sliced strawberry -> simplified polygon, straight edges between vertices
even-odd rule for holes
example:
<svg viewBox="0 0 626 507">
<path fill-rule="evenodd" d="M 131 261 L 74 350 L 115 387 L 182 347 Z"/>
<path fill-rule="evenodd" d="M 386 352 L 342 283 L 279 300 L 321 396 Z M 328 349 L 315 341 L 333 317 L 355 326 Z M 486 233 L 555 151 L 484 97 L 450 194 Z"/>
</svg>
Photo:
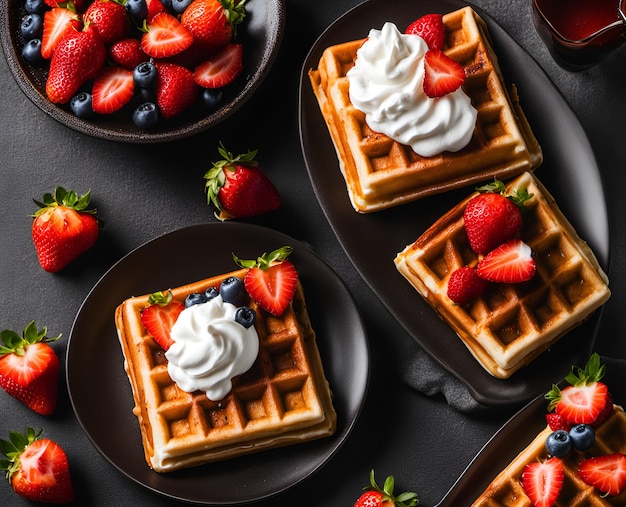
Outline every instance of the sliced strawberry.
<svg viewBox="0 0 626 507">
<path fill-rule="evenodd" d="M 170 333 L 172 327 L 185 307 L 184 303 L 172 299 L 172 292 L 155 292 L 149 296 L 149 306 L 143 309 L 140 316 L 142 324 L 155 341 L 163 350 L 167 351 L 173 342 Z"/>
<path fill-rule="evenodd" d="M 50 415 L 56 407 L 60 365 L 59 360 L 55 352 L 48 343 L 57 340 L 60 336 L 50 338 L 46 336 L 47 327 L 38 330 L 32 321 L 24 330 L 22 336 L 10 330 L 2 330 L 1 336 L 3 344 L 0 348 L 0 386 L 9 394 L 37 413 L 43 415 Z"/>
<path fill-rule="evenodd" d="M 579 465 L 578 470 L 578 474 L 585 483 L 594 487 L 605 494 L 612 495 L 617 495 L 624 491 L 626 487 L 626 456 L 620 452 L 608 455 L 604 455 L 583 460 Z"/>
<path fill-rule="evenodd" d="M 474 299 L 482 294 L 488 286 L 488 282 L 478 276 L 475 269 L 469 266 L 464 266 L 454 271 L 449 278 L 447 288 L 447 294 L 450 299 L 457 304 L 462 305 Z"/>
<path fill-rule="evenodd" d="M 122 67 L 112 66 L 103 68 L 94 81 L 92 93 L 92 105 L 94 112 L 101 114 L 110 114 L 120 109 L 132 99 L 134 92 L 134 88 L 133 71 Z"/>
<path fill-rule="evenodd" d="M 200 86 L 207 88 L 217 88 L 228 85 L 236 79 L 243 69 L 243 44 L 229 44 L 213 56 L 208 60 L 200 64 L 194 71 L 194 80 Z"/>
<path fill-rule="evenodd" d="M 463 85 L 465 78 L 465 72 L 462 66 L 450 58 L 438 49 L 429 49 L 424 58 L 424 69 L 423 90 L 428 97 L 435 98 L 440 97 L 453 92 Z"/>
<path fill-rule="evenodd" d="M 49 439 L 41 438 L 41 431 L 37 433 L 29 427 L 24 435 L 15 431 L 10 432 L 10 441 L 0 440 L 0 447 L 8 459 L 1 462 L 0 468 L 7 470 L 7 477 L 11 486 L 16 493 L 24 498 L 36 502 L 63 504 L 72 502 L 74 498 L 74 493 L 67 455 L 59 444 Z"/>
<path fill-rule="evenodd" d="M 530 247 L 522 241 L 517 239 L 513 239 L 504 243 L 486 255 L 479 263 L 476 269 L 478 276 L 484 279 L 492 282 L 509 283 L 518 283 L 528 281 L 534 276 L 536 269 L 536 265 L 532 255 L 532 251 Z"/>
<path fill-rule="evenodd" d="M 298 274 L 294 265 L 286 259 L 292 251 L 291 247 L 285 246 L 266 254 L 254 260 L 244 260 L 233 256 L 237 264 L 249 269 L 244 278 L 244 285 L 250 297 L 260 305 L 263 309 L 276 316 L 281 315 L 293 299 L 298 281 Z"/>
<path fill-rule="evenodd" d="M 445 42 L 445 27 L 442 20 L 442 14 L 434 14 L 425 15 L 414 21 L 406 28 L 405 33 L 407 34 L 420 36 L 427 44 L 430 49 L 443 49 Z"/>
<path fill-rule="evenodd" d="M 542 462 L 532 462 L 526 465 L 522 474 L 522 486 L 527 496 L 535 507 L 550 507 L 554 506 L 563 486 L 564 476 L 563 465 L 561 459 L 554 457 Z"/>
<path fill-rule="evenodd" d="M 142 36 L 141 44 L 144 52 L 148 55 L 154 58 L 166 58 L 171 57 L 180 53 L 191 46 L 193 42 L 193 36 L 174 16 L 166 12 L 160 12 L 154 16 L 147 25 L 147 30 Z"/>
<path fill-rule="evenodd" d="M 80 30 L 81 24 L 75 11 L 67 8 L 56 7 L 44 13 L 44 18 L 41 53 L 42 57 L 46 59 L 50 59 L 58 43 L 69 30 Z"/>
<path fill-rule="evenodd" d="M 591 425 L 595 427 L 599 426 L 601 424 L 613 413 L 614 409 L 613 396 L 609 391 L 607 394 L 606 401 L 605 405 Z"/>
</svg>

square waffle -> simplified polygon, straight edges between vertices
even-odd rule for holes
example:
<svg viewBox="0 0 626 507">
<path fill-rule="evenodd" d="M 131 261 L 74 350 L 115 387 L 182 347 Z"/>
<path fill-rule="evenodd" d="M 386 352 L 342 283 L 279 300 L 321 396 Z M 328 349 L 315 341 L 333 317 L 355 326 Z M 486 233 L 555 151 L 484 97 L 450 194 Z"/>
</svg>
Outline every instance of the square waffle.
<svg viewBox="0 0 626 507">
<path fill-rule="evenodd" d="M 394 261 L 398 270 L 417 290 L 422 296 L 456 332 L 480 364 L 492 375 L 499 378 L 507 378 L 542 352 L 571 329 L 579 325 L 610 297 L 608 279 L 590 248 L 577 234 L 543 184 L 530 173 L 523 173 L 507 185 L 507 193 L 524 186 L 533 197 L 526 202 L 520 236 L 532 249 L 537 268 L 535 276 L 528 282 L 517 284 L 494 284 L 480 297 L 466 305 L 456 305 L 447 296 L 448 275 L 464 265 L 476 265 L 479 259 L 471 249 L 464 229 L 463 214 L 466 205 L 477 193 L 472 194 L 438 220 L 414 242 L 397 255 Z"/>
<path fill-rule="evenodd" d="M 554 507 L 605 507 L 626 505 L 626 492 L 615 496 L 606 496 L 593 487 L 586 484 L 581 480 L 577 472 L 579 462 L 588 457 L 606 455 L 617 452 L 626 453 L 626 415 L 620 407 L 615 406 L 612 415 L 595 429 L 596 439 L 594 447 L 584 453 L 574 450 L 569 456 L 562 458 L 564 470 L 564 484 L 560 495 Z M 472 505 L 472 507 L 532 507 L 532 504 L 524 492 L 521 482 L 522 473 L 526 464 L 547 459 L 548 454 L 545 448 L 545 441 L 552 431 L 547 425 L 535 438 L 493 481 L 476 501 Z"/>
<path fill-rule="evenodd" d="M 466 78 L 463 88 L 478 112 L 475 130 L 470 143 L 462 150 L 454 153 L 450 152 L 427 158 L 418 156 L 412 149 L 370 129 L 365 122 L 365 115 L 351 104 L 349 97 L 349 82 L 346 75 L 355 62 L 356 54 L 364 39 L 339 44 L 325 49 L 316 70 L 310 70 L 309 75 L 312 86 L 335 147 L 352 205 L 358 212 L 371 212 L 462 186 L 488 180 L 494 177 L 505 179 L 536 168 L 542 162 L 542 152 L 519 105 L 515 88 L 508 94 L 494 53 L 490 44 L 486 24 L 469 6 L 442 16 L 446 31 L 445 53 L 464 67 Z"/>
<path fill-rule="evenodd" d="M 307 313 L 302 285 L 298 284 L 293 301 L 280 317 L 271 316 L 252 301 L 247 305 L 257 311 L 256 327 L 260 342 L 257 360 L 247 372 L 233 379 L 233 389 L 223 400 L 210 401 L 204 392 L 187 393 L 181 390 L 169 376 L 164 352 L 143 327 L 139 312 L 148 305 L 148 295 L 127 299 L 115 310 L 116 325 L 125 360 L 124 367 L 131 383 L 134 401 L 133 412 L 138 418 L 146 461 L 156 472 L 164 472 L 332 435 L 337 424 L 329 386 L 324 374 L 314 332 Z M 243 269 L 172 289 L 174 299 L 183 300 L 190 293 L 203 292 L 229 276 L 243 277 L 247 270 Z"/>
</svg>

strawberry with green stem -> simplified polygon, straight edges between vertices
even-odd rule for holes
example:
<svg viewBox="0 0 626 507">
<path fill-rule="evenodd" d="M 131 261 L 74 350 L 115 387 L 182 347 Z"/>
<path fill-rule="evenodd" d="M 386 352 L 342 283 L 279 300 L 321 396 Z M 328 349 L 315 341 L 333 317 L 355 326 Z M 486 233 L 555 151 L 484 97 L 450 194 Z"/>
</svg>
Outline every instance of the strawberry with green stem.
<svg viewBox="0 0 626 507">
<path fill-rule="evenodd" d="M 296 268 L 287 258 L 294 250 L 289 245 L 262 255 L 256 259 L 248 260 L 241 259 L 233 254 L 234 261 L 241 267 L 249 269 L 244 278 L 244 286 L 250 297 L 255 301 L 265 310 L 273 315 L 278 316 L 283 313 L 292 300 L 297 286 L 298 276 Z"/>
<path fill-rule="evenodd" d="M 67 455 L 59 444 L 49 439 L 41 437 L 42 431 L 37 432 L 29 427 L 24 434 L 14 431 L 10 432 L 9 440 L 0 440 L 0 449 L 7 459 L 0 461 L 0 469 L 8 471 L 6 475 L 10 485 L 16 493 L 22 497 L 32 501 L 39 502 L 63 504 L 72 502 L 74 498 L 74 493 Z"/>
<path fill-rule="evenodd" d="M 412 507 L 418 504 L 417 494 L 413 492 L 404 492 L 398 495 L 394 495 L 395 481 L 394 477 L 390 475 L 385 480 L 382 487 L 377 484 L 375 477 L 374 470 L 370 471 L 370 485 L 364 488 L 365 492 L 361 494 L 355 503 L 353 507 Z"/>
<path fill-rule="evenodd" d="M 61 335 L 54 337 L 47 337 L 47 327 L 38 330 L 33 320 L 26 326 L 21 336 L 11 330 L 3 330 L 0 334 L 2 342 L 0 346 L 0 386 L 9 394 L 40 415 L 49 415 L 54 411 L 57 402 L 60 362 L 54 350 L 49 344 L 59 339 Z"/>
<path fill-rule="evenodd" d="M 148 306 L 141 311 L 140 316 L 141 321 L 145 328 L 163 350 L 167 351 L 173 342 L 170 333 L 172 327 L 185 307 L 183 303 L 173 299 L 172 291 L 161 291 L 150 294 L 148 301 Z"/>
<path fill-rule="evenodd" d="M 33 200 L 41 208 L 33 215 L 32 236 L 39 261 L 43 269 L 49 272 L 58 272 L 83 253 L 91 248 L 96 242 L 102 222 L 95 215 L 97 210 L 88 208 L 91 196 L 90 190 L 81 196 L 75 192 L 58 186 L 53 193 L 45 193 L 42 201 Z"/>
<path fill-rule="evenodd" d="M 244 19 L 246 15 L 244 5 L 246 0 L 194 0 L 181 15 L 181 23 L 193 36 L 196 43 L 204 54 L 209 54 L 222 48 L 236 38 L 237 27 Z"/>
</svg>

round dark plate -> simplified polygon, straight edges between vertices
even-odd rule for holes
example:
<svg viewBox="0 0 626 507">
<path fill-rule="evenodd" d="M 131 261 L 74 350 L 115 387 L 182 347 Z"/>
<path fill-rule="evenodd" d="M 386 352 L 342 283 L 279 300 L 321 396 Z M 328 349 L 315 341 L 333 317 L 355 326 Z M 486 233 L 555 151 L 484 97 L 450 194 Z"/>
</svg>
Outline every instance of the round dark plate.
<svg viewBox="0 0 626 507">
<path fill-rule="evenodd" d="M 300 86 L 300 137 L 307 168 L 318 200 L 345 251 L 366 282 L 417 343 L 442 366 L 461 380 L 476 400 L 490 406 L 520 405 L 529 401 L 555 380 L 566 374 L 571 364 L 577 364 L 587 355 L 593 344 L 600 312 L 572 332 L 531 364 L 504 381 L 491 377 L 475 360 L 458 337 L 437 315 L 396 270 L 393 260 L 397 253 L 420 236 L 435 220 L 469 194 L 473 188 L 452 191 L 387 210 L 368 214 L 359 214 L 351 207 L 334 148 L 307 77 L 309 69 L 316 68 L 323 49 L 334 44 L 365 37 L 371 28 L 380 28 L 385 21 L 393 21 L 402 30 L 415 19 L 430 12 L 447 13 L 468 4 L 454 0 L 395 0 L 371 0 L 352 9 L 330 26 L 314 44 L 303 65 Z M 518 87 L 521 104 L 544 152 L 544 161 L 536 174 L 550 191 L 581 237 L 589 243 L 604 267 L 608 264 L 609 242 L 608 220 L 604 189 L 599 170 L 588 140 L 577 118 L 560 93 L 536 62 L 500 27 L 485 13 L 476 8 L 488 25 L 501 68 L 508 86 L 513 83 Z"/>
<path fill-rule="evenodd" d="M 365 399 L 369 376 L 369 351 L 363 323 L 349 291 L 335 273 L 309 248 L 284 234 L 254 225 L 235 223 L 213 223 L 180 229 L 151 241 L 133 251 L 111 268 L 90 292 L 77 314 L 68 343 L 66 378 L 71 402 L 79 422 L 93 444 L 105 458 L 128 477 L 151 490 L 172 498 L 205 505 L 224 505 L 250 502 L 276 495 L 310 476 L 331 458 L 352 431 Z M 130 384 L 123 367 L 123 357 L 114 322 L 114 309 L 126 298 L 184 284 L 238 268 L 232 260 L 232 252 L 243 258 L 251 258 L 284 245 L 290 245 L 295 249 L 290 258 L 298 270 L 325 369 L 334 397 L 334 405 L 338 415 L 336 435 L 327 438 L 165 474 L 155 473 L 146 464 L 137 420 L 131 411 L 134 406 Z"/>
<path fill-rule="evenodd" d="M 59 122 L 77 131 L 98 138 L 114 141 L 134 143 L 152 143 L 176 140 L 191 136 L 216 125 L 229 116 L 247 101 L 257 89 L 269 71 L 278 52 L 284 31 L 285 15 L 284 0 L 247 0 L 246 5 L 246 19 L 238 26 L 237 41 L 244 45 L 244 70 L 236 81 L 224 88 L 223 105 L 212 113 L 198 102 L 178 117 L 161 123 L 155 130 L 143 131 L 135 126 L 128 106 L 111 115 L 100 115 L 96 118 L 86 120 L 76 117 L 66 105 L 55 105 L 48 100 L 45 91 L 47 75 L 47 65 L 38 68 L 26 62 L 21 55 L 24 41 L 20 31 L 21 19 L 25 13 L 23 0 L 0 0 L 0 33 L 3 49 L 10 69 L 18 85 L 28 98 L 43 111 Z"/>
<path fill-rule="evenodd" d="M 546 426 L 547 401 L 541 394 L 517 413 L 494 435 L 473 460 L 450 490 L 436 507 L 455 507 L 469 504 L 479 497 L 491 482 Z M 607 383 L 616 403 L 621 404 L 626 400 L 626 362 L 622 360 L 602 358 L 607 368 L 603 382 Z M 584 366 L 586 359 L 578 365 Z M 551 386 L 546 386 L 546 392 Z"/>
</svg>

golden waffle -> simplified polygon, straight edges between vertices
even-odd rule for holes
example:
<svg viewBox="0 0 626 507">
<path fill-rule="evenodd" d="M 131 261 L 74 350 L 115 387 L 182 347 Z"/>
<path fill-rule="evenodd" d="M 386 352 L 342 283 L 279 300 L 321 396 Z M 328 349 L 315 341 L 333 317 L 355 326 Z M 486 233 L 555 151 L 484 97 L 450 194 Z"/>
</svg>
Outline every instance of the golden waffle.
<svg viewBox="0 0 626 507">
<path fill-rule="evenodd" d="M 310 70 L 309 75 L 312 86 L 335 147 L 353 207 L 360 212 L 375 211 L 444 191 L 494 178 L 505 179 L 536 168 L 542 161 L 541 150 L 519 106 L 515 89 L 508 95 L 494 52 L 490 45 L 486 24 L 469 6 L 443 16 L 446 33 L 445 53 L 464 67 L 466 74 L 464 89 L 478 113 L 474 134 L 468 146 L 455 153 L 447 152 L 428 158 L 418 156 L 412 149 L 370 129 L 365 122 L 365 115 L 353 107 L 349 99 L 349 83 L 346 74 L 353 65 L 357 50 L 364 41 L 358 40 L 339 44 L 325 49 L 316 70 Z"/>
<path fill-rule="evenodd" d="M 626 492 L 616 496 L 603 496 L 601 492 L 583 482 L 577 474 L 578 464 L 585 458 L 610 454 L 617 452 L 626 453 L 626 415 L 621 408 L 616 406 L 613 413 L 606 421 L 596 428 L 596 442 L 593 448 L 585 452 L 573 451 L 569 456 L 562 458 L 564 469 L 564 485 L 555 507 L 605 507 L 626 505 Z M 545 441 L 552 430 L 547 426 L 493 481 L 478 499 L 473 503 L 472 507 L 533 507 L 522 488 L 521 477 L 526 464 L 547 459 L 548 454 L 545 448 Z"/>
<path fill-rule="evenodd" d="M 332 435 L 336 426 L 336 417 L 312 327 L 307 312 L 302 288 L 299 283 L 294 299 L 282 316 L 275 317 L 262 310 L 253 301 L 248 305 L 257 311 L 256 327 L 260 343 L 257 360 L 248 372 L 234 379 L 232 391 L 220 402 L 210 401 L 204 392 L 185 393 L 169 377 L 164 352 L 146 331 L 140 321 L 140 311 L 147 306 L 148 295 L 130 298 L 116 309 L 116 324 L 125 359 L 124 367 L 131 383 L 135 406 L 132 411 L 138 418 L 147 464 L 159 473 Z M 174 298 L 182 301 L 189 293 L 202 292 L 210 286 L 219 286 L 222 280 L 231 275 L 244 277 L 246 270 L 241 270 L 172 289 Z"/>
<path fill-rule="evenodd" d="M 489 373 L 500 378 L 507 378 L 542 352 L 571 329 L 579 325 L 610 297 L 608 280 L 591 249 L 577 234 L 545 187 L 530 173 L 524 173 L 508 184 L 507 191 L 525 187 L 534 196 L 525 203 L 521 237 L 532 249 L 537 267 L 535 276 L 528 282 L 520 284 L 494 284 L 479 298 L 466 305 L 455 305 L 447 296 L 448 275 L 464 265 L 476 265 L 480 258 L 471 250 L 464 228 L 463 213 L 466 205 L 477 193 L 471 195 L 443 216 L 412 244 L 399 253 L 394 261 L 398 270 L 457 333 L 474 356 Z"/>
</svg>

